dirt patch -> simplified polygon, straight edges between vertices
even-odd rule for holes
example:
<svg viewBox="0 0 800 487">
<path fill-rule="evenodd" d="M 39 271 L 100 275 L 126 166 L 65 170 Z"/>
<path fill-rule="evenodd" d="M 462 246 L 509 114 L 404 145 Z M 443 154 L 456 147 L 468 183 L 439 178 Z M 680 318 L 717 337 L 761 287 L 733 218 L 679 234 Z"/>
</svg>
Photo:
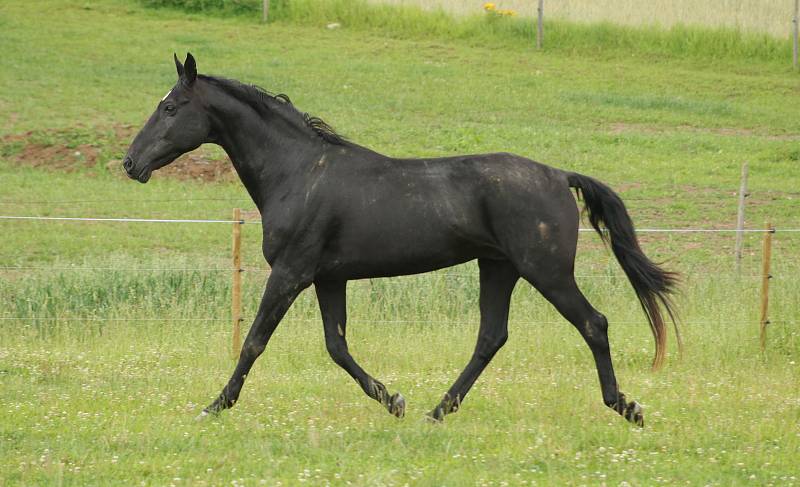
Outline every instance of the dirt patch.
<svg viewBox="0 0 800 487">
<path fill-rule="evenodd" d="M 0 144 L 9 155 L 8 160 L 17 165 L 67 172 L 93 168 L 101 163 L 110 173 L 125 177 L 121 167 L 121 158 L 134 136 L 137 128 L 127 125 L 118 125 L 89 137 L 93 142 L 76 144 L 70 141 L 87 138 L 86 131 L 60 131 L 30 132 L 5 136 L 0 140 Z M 223 181 L 235 181 L 237 177 L 229 158 L 212 155 L 208 150 L 201 148 L 179 158 L 171 164 L 157 171 L 159 177 L 208 182 Z"/>
<path fill-rule="evenodd" d="M 125 144 L 129 144 L 133 139 L 136 133 L 137 128 L 131 125 L 119 124 L 112 127 L 113 132 L 116 139 L 121 143 Z"/>
<path fill-rule="evenodd" d="M 637 190 L 645 186 L 641 183 L 635 182 L 627 182 L 619 184 L 615 187 L 615 190 L 622 193 L 633 190 Z"/>
<path fill-rule="evenodd" d="M 216 159 L 210 158 L 202 153 L 202 148 L 190 153 L 183 155 L 171 164 L 157 171 L 157 176 L 174 178 L 184 180 L 194 180 L 207 182 L 220 181 L 234 181 L 238 179 L 231 162 L 227 157 L 223 159 Z"/>
<path fill-rule="evenodd" d="M 72 172 L 82 168 L 90 168 L 95 166 L 97 162 L 98 149 L 88 144 L 82 144 L 72 148 L 64 146 L 51 146 L 36 144 L 30 144 L 25 146 L 22 150 L 15 158 L 17 162 L 28 166 Z"/>
</svg>

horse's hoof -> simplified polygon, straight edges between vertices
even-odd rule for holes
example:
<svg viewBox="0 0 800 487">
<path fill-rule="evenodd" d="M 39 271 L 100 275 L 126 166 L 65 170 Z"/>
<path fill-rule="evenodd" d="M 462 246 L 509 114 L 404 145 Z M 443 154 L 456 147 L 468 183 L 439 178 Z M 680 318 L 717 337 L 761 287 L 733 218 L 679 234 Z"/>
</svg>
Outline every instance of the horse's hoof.
<svg viewBox="0 0 800 487">
<path fill-rule="evenodd" d="M 433 413 L 427 413 L 424 418 L 425 422 L 426 422 L 430 424 L 441 424 L 444 422 L 443 421 L 434 417 Z"/>
<path fill-rule="evenodd" d="M 400 393 L 396 393 L 390 397 L 389 402 L 388 409 L 390 413 L 398 418 L 404 417 L 406 404 L 404 397 Z"/>
<path fill-rule="evenodd" d="M 196 416 L 195 421 L 203 421 L 211 417 L 217 417 L 220 415 L 220 411 L 213 408 L 210 406 L 203 409 L 200 414 Z"/>
<path fill-rule="evenodd" d="M 635 401 L 631 401 L 627 406 L 625 411 L 624 416 L 628 421 L 635 424 L 640 427 L 644 427 L 643 414 L 643 410 L 640 404 Z"/>
<path fill-rule="evenodd" d="M 439 424 L 443 423 L 444 417 L 445 416 L 444 412 L 444 408 L 441 406 L 437 406 L 434 410 L 426 414 L 425 420 L 430 423 Z"/>
</svg>

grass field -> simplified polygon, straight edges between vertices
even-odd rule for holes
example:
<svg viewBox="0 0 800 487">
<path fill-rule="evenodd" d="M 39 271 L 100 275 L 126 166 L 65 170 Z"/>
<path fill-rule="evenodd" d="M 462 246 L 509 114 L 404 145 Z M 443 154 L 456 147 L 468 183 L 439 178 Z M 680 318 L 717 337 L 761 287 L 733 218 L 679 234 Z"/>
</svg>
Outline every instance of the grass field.
<svg viewBox="0 0 800 487">
<path fill-rule="evenodd" d="M 633 429 L 603 405 L 589 351 L 569 325 L 527 285 L 519 285 L 513 297 L 510 340 L 477 383 L 460 412 L 433 426 L 422 419 L 467 363 L 477 330 L 477 273 L 473 263 L 423 276 L 350 283 L 349 348 L 366 369 L 408 400 L 407 418 L 396 420 L 367 398 L 327 356 L 313 292 L 304 292 L 254 368 L 237 407 L 217 418 L 197 424 L 192 419 L 219 391 L 231 372 L 229 308 L 229 226 L 89 223 L 0 223 L 0 485 L 300 485 L 525 485 L 792 485 L 800 483 L 800 330 L 800 234 L 775 234 L 768 352 L 758 353 L 760 235 L 747 236 L 742 276 L 733 273 L 733 235 L 641 234 L 646 252 L 685 276 L 678 302 L 686 351 L 680 361 L 673 345 L 664 371 L 649 372 L 653 341 L 628 283 L 595 234 L 581 234 L 577 275 L 586 296 L 609 317 L 612 348 L 621 389 L 645 406 L 646 428 Z M 600 49 L 585 54 L 567 49 L 540 52 L 502 36 L 450 39 L 442 32 L 403 31 L 404 14 L 398 14 L 391 36 L 367 26 L 329 30 L 321 23 L 280 21 L 265 27 L 244 16 L 191 15 L 115 0 L 76 3 L 48 0 L 33 4 L 15 0 L 0 5 L 0 215 L 229 218 L 232 206 L 252 209 L 244 190 L 228 176 L 207 183 L 166 170 L 143 187 L 122 177 L 118 162 L 136 130 L 174 80 L 171 52 L 195 54 L 200 72 L 225 75 L 289 94 L 298 107 L 320 116 L 357 142 L 400 157 L 504 150 L 600 178 L 620 192 L 639 227 L 733 227 L 741 162 L 750 162 L 749 227 L 798 228 L 800 92 L 797 75 L 769 57 L 655 55 L 649 50 Z M 258 225 L 244 225 L 245 317 L 252 318 L 265 276 Z M 223 155 L 206 147 L 184 165 L 214 165 Z"/>
</svg>

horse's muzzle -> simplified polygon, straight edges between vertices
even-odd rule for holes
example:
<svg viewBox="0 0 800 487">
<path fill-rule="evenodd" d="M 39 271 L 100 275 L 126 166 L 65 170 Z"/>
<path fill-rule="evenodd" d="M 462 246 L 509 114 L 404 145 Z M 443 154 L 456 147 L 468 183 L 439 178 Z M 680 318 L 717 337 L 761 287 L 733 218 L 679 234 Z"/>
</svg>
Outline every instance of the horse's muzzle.
<svg viewBox="0 0 800 487">
<path fill-rule="evenodd" d="M 123 167 L 129 177 L 133 177 L 132 172 L 131 172 L 134 166 L 134 162 L 130 156 L 126 156 L 123 161 Z"/>
<path fill-rule="evenodd" d="M 152 172 L 147 166 L 138 171 L 135 170 L 135 164 L 133 160 L 130 156 L 126 156 L 123 161 L 123 167 L 127 175 L 131 179 L 136 180 L 142 183 L 146 183 L 149 179 Z"/>
</svg>

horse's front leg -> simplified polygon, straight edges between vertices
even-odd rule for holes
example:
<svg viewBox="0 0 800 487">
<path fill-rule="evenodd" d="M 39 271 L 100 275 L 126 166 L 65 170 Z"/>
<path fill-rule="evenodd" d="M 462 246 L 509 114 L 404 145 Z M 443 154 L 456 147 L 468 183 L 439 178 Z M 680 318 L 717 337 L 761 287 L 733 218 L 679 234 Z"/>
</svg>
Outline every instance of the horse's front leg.
<svg viewBox="0 0 800 487">
<path fill-rule="evenodd" d="M 310 285 L 311 281 L 310 277 L 289 270 L 274 268 L 269 278 L 256 316 L 243 345 L 237 365 L 230 379 L 216 400 L 201 412 L 201 417 L 211 413 L 217 413 L 234 405 L 238 399 L 244 381 L 254 362 L 263 351 L 277 326 L 299 293 Z"/>
</svg>

